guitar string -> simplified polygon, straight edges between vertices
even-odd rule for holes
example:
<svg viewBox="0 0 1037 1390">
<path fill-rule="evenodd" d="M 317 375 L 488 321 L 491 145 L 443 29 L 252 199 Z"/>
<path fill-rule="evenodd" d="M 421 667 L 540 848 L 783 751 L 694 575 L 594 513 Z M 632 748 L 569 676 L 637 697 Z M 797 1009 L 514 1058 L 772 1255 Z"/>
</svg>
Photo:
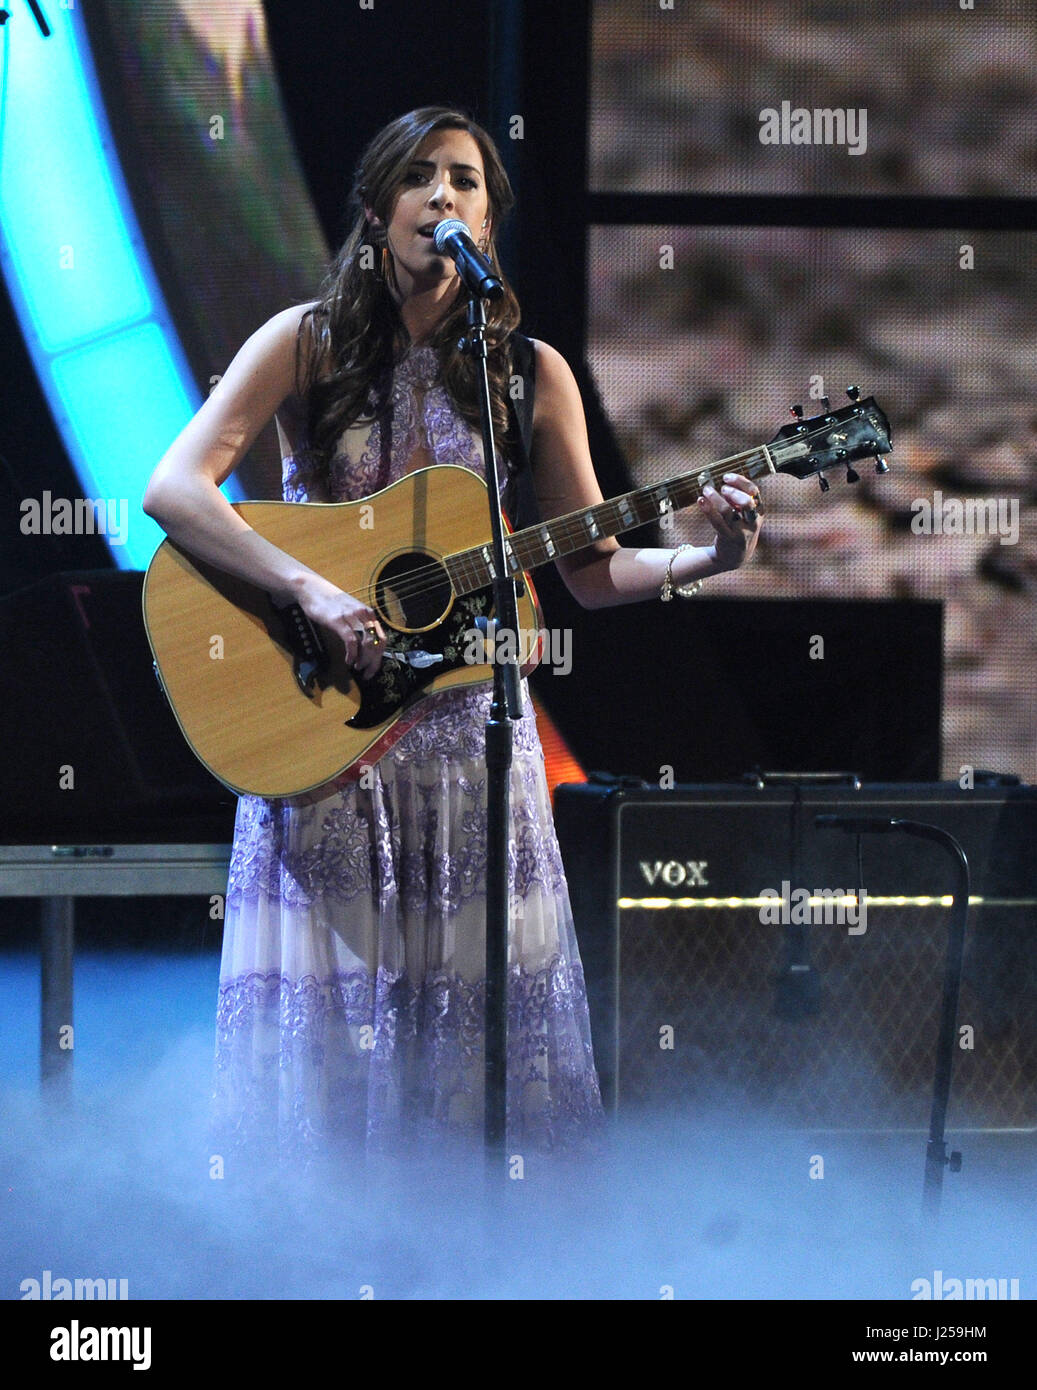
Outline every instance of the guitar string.
<svg viewBox="0 0 1037 1390">
<path fill-rule="evenodd" d="M 448 561 L 466 557 L 461 563 L 467 568 L 486 565 L 479 545 L 450 555 L 441 562 L 437 562 L 412 570 L 401 583 L 390 585 L 396 598 L 412 598 L 424 593 L 430 593 L 441 583 L 444 572 L 449 576 Z M 585 523 L 574 518 L 586 515 L 588 511 L 616 506 L 632 497 L 633 493 L 596 503 L 590 508 L 565 515 L 506 536 L 505 540 L 514 547 L 515 538 L 526 535 L 526 543 L 533 539 L 540 545 L 545 544 L 538 533 L 546 526 L 551 530 L 551 541 L 558 542 L 579 539 L 587 545 L 593 544 L 594 538 L 588 537 Z M 672 490 L 682 483 L 696 487 L 702 472 L 708 473 L 714 485 L 737 462 L 751 462 L 755 456 L 763 457 L 761 450 L 757 448 L 715 463 L 695 474 L 686 474 L 634 491 L 655 491 L 661 488 Z M 375 584 L 349 591 L 356 597 L 376 596 L 379 585 Z M 659 519 L 664 513 L 654 511 L 650 515 L 636 521 L 632 529 Z M 701 494 L 697 493 L 678 510 L 684 510 Z M 547 555 L 536 567 L 554 557 Z M 518 577 L 525 567 L 521 567 L 513 574 Z M 438 583 L 427 583 L 433 577 Z M 492 575 L 485 582 L 492 583 Z"/>
<path fill-rule="evenodd" d="M 582 544 L 577 549 L 592 543 L 595 538 L 588 536 L 585 525 L 580 518 L 585 517 L 589 511 L 616 506 L 639 493 L 643 494 L 634 505 L 639 506 L 644 497 L 659 489 L 673 491 L 684 485 L 696 486 L 703 472 L 708 474 L 711 482 L 717 483 L 724 472 L 741 463 L 750 463 L 760 458 L 766 461 L 766 450 L 771 446 L 756 447 L 715 462 L 696 473 L 693 470 L 662 482 L 651 484 L 617 498 L 604 500 L 601 504 L 562 516 L 515 534 L 521 536 L 540 531 L 545 524 L 552 532 L 551 540 L 578 539 Z M 407 598 L 423 591 L 425 574 L 440 574 L 446 566 L 444 561 L 441 566 L 430 566 L 412 571 L 408 578 L 412 586 L 417 582 L 417 587 L 408 587 L 406 581 L 393 591 Z M 475 565 L 477 588 L 492 581 L 489 575 L 484 582 L 478 578 L 478 568 L 485 562 L 479 552 L 483 547 L 472 547 L 447 558 L 456 559 L 461 556 L 472 556 L 462 562 L 466 567 Z M 842 422 L 838 412 L 821 427 L 806 430 L 797 437 L 798 442 L 812 441 L 830 431 L 833 424 Z M 653 511 L 651 515 L 635 522 L 635 526 L 647 524 L 665 514 Z M 515 573 L 517 577 L 529 564 L 520 558 L 520 568 Z M 853 458 L 863 457 L 863 450 L 858 446 Z M 871 416 L 864 415 L 856 418 L 866 419 L 869 423 L 875 424 Z M 548 556 L 530 568 L 538 567 L 552 557 Z M 686 501 L 677 510 L 685 510 L 691 503 Z M 542 544 L 541 536 L 537 535 L 530 538 Z M 375 593 L 374 586 L 370 586 L 365 592 Z M 849 463 L 854 460 L 848 459 L 836 461 Z M 513 536 L 508 538 L 516 549 Z M 878 448 L 880 441 L 876 440 L 874 447 Z M 628 526 L 619 530 L 635 528 Z"/>
<path fill-rule="evenodd" d="M 594 505 L 590 508 L 561 516 L 510 535 L 505 539 L 517 550 L 532 540 L 541 546 L 543 542 L 538 533 L 546 526 L 551 530 L 551 541 L 563 543 L 571 539 L 580 540 L 581 548 L 594 542 L 588 537 L 586 526 L 579 518 L 598 508 L 617 507 L 637 493 L 651 493 L 663 488 L 673 492 L 683 484 L 696 489 L 702 473 L 707 473 L 714 484 L 734 465 L 765 458 L 759 447 L 714 463 L 701 470 L 699 474 L 688 473 Z M 461 562 L 465 568 L 478 568 L 486 563 L 481 554 L 482 546 L 475 546 L 448 556 L 444 561 L 415 569 L 398 585 L 393 586 L 394 596 L 407 598 L 431 591 L 434 586 L 426 583 L 426 576 L 435 576 L 440 583 L 444 571 L 448 571 L 447 561 L 467 557 Z M 666 514 L 654 510 L 651 514 L 636 521 L 633 526 L 648 524 Z M 356 597 L 377 593 L 377 585 L 352 591 Z M 678 510 L 685 510 L 700 493 L 696 490 L 692 498 Z M 520 556 L 520 569 L 514 572 L 516 577 L 524 571 L 525 565 Z M 526 541 L 514 547 L 515 538 L 526 536 Z M 642 495 L 634 506 L 648 499 Z M 547 555 L 536 567 L 553 557 Z M 629 526 L 620 529 L 635 529 Z"/>
<path fill-rule="evenodd" d="M 706 473 L 715 485 L 735 464 L 765 459 L 762 450 L 758 447 L 716 462 L 695 473 L 690 472 L 613 499 L 607 499 L 591 508 L 568 514 L 508 536 L 506 540 L 514 545 L 514 537 L 524 535 L 543 543 L 539 536 L 529 537 L 529 532 L 539 532 L 545 524 L 552 532 L 551 540 L 561 542 L 576 539 L 589 545 L 595 539 L 588 537 L 585 524 L 577 518 L 587 515 L 587 511 L 617 506 L 640 492 L 644 494 L 662 489 L 673 490 L 683 484 L 696 488 L 702 473 Z M 441 583 L 444 571 L 449 575 L 447 560 L 469 557 L 461 562 L 465 568 L 475 567 L 475 576 L 478 581 L 478 568 L 486 563 L 481 554 L 482 546 L 476 546 L 447 557 L 444 561 L 421 567 L 411 572 L 400 584 L 392 586 L 393 595 L 399 599 L 412 598 L 431 591 Z M 355 597 L 377 596 L 377 584 L 353 591 Z M 660 518 L 663 513 L 653 511 L 650 515 L 636 521 L 634 526 L 644 525 Z M 520 568 L 514 572 L 516 578 L 524 570 L 520 558 Z M 634 505 L 648 499 L 642 495 Z M 433 577 L 437 580 L 436 585 L 426 581 Z M 691 500 L 702 494 L 696 490 Z M 692 502 L 688 502 L 679 510 L 685 510 Z M 553 557 L 548 556 L 535 567 Z M 489 575 L 485 583 L 493 582 Z M 484 587 L 480 581 L 475 587 Z"/>
<path fill-rule="evenodd" d="M 483 547 L 477 546 L 456 553 L 445 560 L 416 569 L 392 589 L 394 596 L 401 600 L 431 592 L 442 583 L 444 574 L 451 580 L 447 560 L 461 561 L 458 576 L 462 581 L 475 578 L 475 589 L 493 581 L 490 574 L 483 580 L 479 572 L 486 563 L 481 553 Z M 518 568 L 512 572 L 517 578 L 527 567 L 535 569 L 552 557 L 548 556 L 532 565 L 519 553 L 530 540 L 543 544 L 541 536 L 535 534 L 545 525 L 551 529 L 551 540 L 562 544 L 576 538 L 581 544 L 571 549 L 583 548 L 594 542 L 581 518 L 596 509 L 613 507 L 630 500 L 634 494 L 627 494 L 622 497 L 608 500 L 580 512 L 557 518 L 508 537 L 519 562 Z M 695 488 L 703 471 L 715 485 L 723 473 L 739 462 L 752 462 L 754 457 L 762 456 L 760 449 L 754 449 L 711 465 L 697 474 L 685 474 L 638 491 L 647 494 L 664 487 L 667 491 L 677 491 L 682 484 Z M 652 510 L 651 514 L 622 529 L 631 529 L 658 519 L 663 513 Z M 377 596 L 377 585 L 355 591 L 357 596 Z M 676 510 L 684 510 L 700 494 L 697 490 L 691 499 Z M 514 536 L 527 538 L 516 546 Z M 633 505 L 638 506 L 646 498 L 642 495 Z M 435 583 L 428 582 L 434 575 Z"/>
<path fill-rule="evenodd" d="M 737 463 L 752 463 L 756 458 L 765 459 L 764 449 L 758 446 L 706 466 L 697 473 L 692 471 L 602 502 L 507 536 L 505 541 L 514 545 L 514 538 L 538 532 L 546 525 L 552 533 L 550 540 L 563 542 L 578 538 L 590 546 L 595 538 L 588 537 L 585 524 L 579 518 L 586 516 L 589 511 L 616 506 L 642 494 L 633 505 L 638 506 L 646 495 L 663 488 L 670 492 L 684 483 L 696 488 L 703 473 L 707 474 L 711 483 L 715 484 Z M 481 553 L 483 546 L 475 546 L 412 571 L 397 585 L 392 586 L 393 595 L 400 600 L 431 593 L 442 584 L 444 572 L 450 580 L 447 561 L 467 557 L 461 563 L 466 568 L 474 566 L 474 577 L 478 580 L 480 567 L 487 564 Z M 806 442 L 827 433 L 833 422 L 829 422 L 824 427 L 805 431 L 796 442 Z M 376 599 L 378 583 L 351 591 L 354 597 Z M 649 516 L 638 520 L 632 529 L 659 519 L 664 513 L 654 512 Z M 520 568 L 512 573 L 517 578 L 523 571 L 521 559 Z M 700 491 L 691 498 L 692 503 L 700 495 Z M 548 556 L 535 567 L 554 557 Z M 685 510 L 690 503 L 684 504 L 679 510 Z M 852 458 L 837 461 L 851 463 Z M 488 575 L 486 583 L 492 582 L 492 576 Z"/>
</svg>

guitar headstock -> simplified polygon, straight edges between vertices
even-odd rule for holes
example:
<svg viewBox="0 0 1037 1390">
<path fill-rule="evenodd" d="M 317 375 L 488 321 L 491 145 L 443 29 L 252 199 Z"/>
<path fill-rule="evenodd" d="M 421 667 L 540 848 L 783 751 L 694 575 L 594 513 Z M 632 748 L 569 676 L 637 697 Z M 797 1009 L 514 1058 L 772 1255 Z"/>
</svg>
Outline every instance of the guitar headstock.
<svg viewBox="0 0 1037 1390">
<path fill-rule="evenodd" d="M 874 457 L 876 473 L 889 472 L 883 456 L 891 450 L 891 433 L 888 419 L 871 396 L 860 401 L 858 388 L 850 387 L 846 389 L 852 404 L 837 411 L 830 411 L 828 397 L 822 399 L 823 413 L 805 420 L 801 406 L 791 407 L 796 420 L 778 431 L 769 445 L 776 470 L 802 478 L 817 474 L 822 490 L 827 492 L 829 485 L 825 472 L 840 465 L 845 466 L 847 482 L 856 482 L 860 477 L 851 465 L 862 458 Z"/>
</svg>

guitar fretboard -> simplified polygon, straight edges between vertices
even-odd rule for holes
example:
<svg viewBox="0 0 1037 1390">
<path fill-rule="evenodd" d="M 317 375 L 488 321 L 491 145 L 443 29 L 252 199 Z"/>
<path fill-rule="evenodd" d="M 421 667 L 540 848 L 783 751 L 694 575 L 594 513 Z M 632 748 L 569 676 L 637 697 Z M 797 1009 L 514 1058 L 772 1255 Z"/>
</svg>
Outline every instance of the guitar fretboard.
<svg viewBox="0 0 1037 1390">
<path fill-rule="evenodd" d="M 595 541 L 628 531 L 694 504 L 707 484 L 719 489 L 724 473 L 735 472 L 754 479 L 776 472 L 770 449 L 765 446 L 711 464 L 706 468 L 642 487 L 612 499 L 505 536 L 505 552 L 512 576 L 535 569 L 561 556 L 591 546 Z M 491 583 L 494 575 L 490 543 L 447 556 L 444 562 L 456 594 L 468 594 Z"/>
</svg>

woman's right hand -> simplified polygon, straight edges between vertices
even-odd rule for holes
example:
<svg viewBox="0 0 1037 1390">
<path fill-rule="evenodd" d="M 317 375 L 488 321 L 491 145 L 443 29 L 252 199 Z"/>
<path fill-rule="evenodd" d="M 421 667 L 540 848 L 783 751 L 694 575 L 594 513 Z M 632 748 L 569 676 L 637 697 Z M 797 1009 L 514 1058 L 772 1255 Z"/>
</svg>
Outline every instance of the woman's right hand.
<svg viewBox="0 0 1037 1390">
<path fill-rule="evenodd" d="M 318 575 L 306 578 L 294 601 L 298 602 L 310 620 L 331 632 L 343 643 L 347 663 L 363 678 L 371 678 L 381 667 L 386 636 L 373 608 Z"/>
</svg>

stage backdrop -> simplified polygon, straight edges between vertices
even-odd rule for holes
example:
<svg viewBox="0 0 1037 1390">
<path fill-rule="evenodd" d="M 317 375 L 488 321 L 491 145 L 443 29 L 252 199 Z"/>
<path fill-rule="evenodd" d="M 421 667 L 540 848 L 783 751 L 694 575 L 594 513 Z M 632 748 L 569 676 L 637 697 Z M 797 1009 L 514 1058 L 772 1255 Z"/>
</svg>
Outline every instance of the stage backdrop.
<svg viewBox="0 0 1037 1390">
<path fill-rule="evenodd" d="M 104 68 L 106 98 L 122 118 L 114 122 L 120 152 L 178 325 L 198 377 L 210 387 L 248 336 L 278 310 L 314 297 L 330 255 L 304 182 L 283 110 L 260 0 L 209 3 L 205 0 L 103 0 L 90 17 L 93 51 Z M 240 471 L 248 496 L 280 496 L 280 454 L 272 424 L 263 434 Z"/>
<path fill-rule="evenodd" d="M 709 593 L 767 597 L 913 597 L 945 603 L 944 776 L 974 764 L 1037 778 L 1037 547 L 1035 541 L 1037 322 L 1037 234 L 1027 230 L 968 230 L 953 226 L 859 229 L 833 223 L 871 220 L 881 198 L 984 197 L 1037 193 L 1037 32 L 1030 3 L 991 3 L 976 7 L 886 0 L 851 6 L 832 0 L 662 6 L 596 0 L 591 59 L 589 181 L 600 208 L 630 195 L 668 195 L 683 225 L 597 225 L 588 232 L 588 356 L 594 375 L 637 482 L 653 481 L 768 440 L 797 401 L 814 415 L 824 393 L 838 406 L 848 384 L 875 394 L 891 419 L 894 441 L 890 475 L 877 479 L 866 463 L 853 488 L 833 473 L 831 493 L 782 476 L 764 487 L 766 530 L 758 559 L 747 572 L 711 582 Z M 758 195 L 811 196 L 818 226 L 784 225 Z M 761 225 L 716 225 L 716 195 L 742 195 L 737 219 Z M 705 540 L 702 522 L 684 517 L 672 532 L 675 540 Z M 927 208 L 903 205 L 905 221 L 925 222 Z M 788 221 L 808 220 L 787 202 Z M 861 693 L 896 699 L 895 689 Z"/>
</svg>

